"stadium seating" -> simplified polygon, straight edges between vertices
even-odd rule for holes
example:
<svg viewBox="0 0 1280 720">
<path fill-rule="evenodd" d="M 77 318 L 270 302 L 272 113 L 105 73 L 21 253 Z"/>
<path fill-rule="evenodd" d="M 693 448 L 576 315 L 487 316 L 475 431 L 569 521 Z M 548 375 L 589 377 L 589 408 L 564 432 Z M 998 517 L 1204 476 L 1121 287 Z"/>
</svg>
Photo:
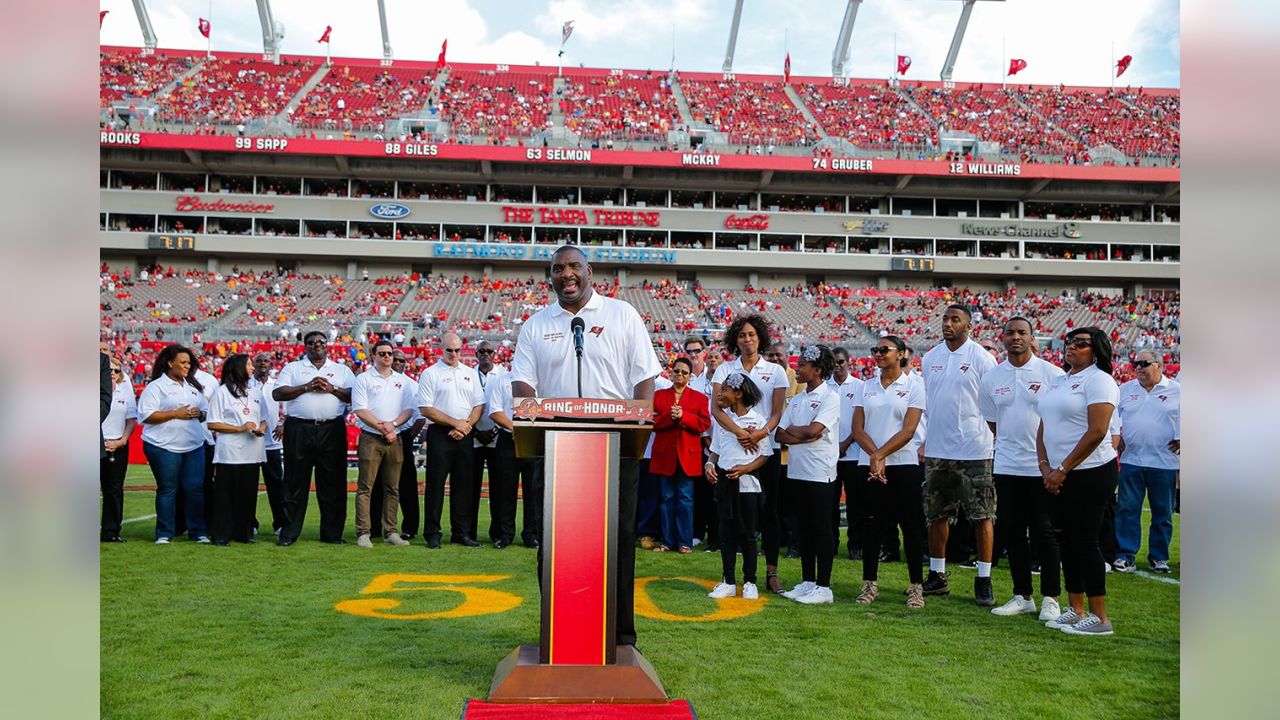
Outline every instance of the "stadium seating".
<svg viewBox="0 0 1280 720">
<path fill-rule="evenodd" d="M 548 128 L 554 76 L 549 73 L 504 72 L 469 70 L 454 70 L 440 91 L 439 105 L 442 119 L 449 122 L 454 135 L 527 136 Z"/>
<path fill-rule="evenodd" d="M 311 59 L 289 58 L 278 65 L 250 58 L 233 57 L 206 60 L 197 73 L 170 92 L 156 98 L 160 106 L 159 118 L 168 122 L 236 124 L 259 118 L 270 118 L 281 112 L 316 70 L 317 63 Z"/>
<path fill-rule="evenodd" d="M 581 76 L 568 75 L 569 84 L 564 96 L 565 128 L 587 138 L 662 141 L 670 129 L 680 124 L 679 109 L 661 77 L 629 73 L 620 77 Z"/>
<path fill-rule="evenodd" d="M 851 84 L 847 86 L 831 84 L 806 83 L 799 87 L 806 104 L 828 135 L 844 139 L 863 148 L 879 148 L 897 145 L 922 145 L 927 141 L 937 142 L 936 133 L 931 122 L 893 89 L 883 84 Z"/>
<path fill-rule="evenodd" d="M 144 57 L 139 50 L 102 50 L 100 54 L 100 105 L 105 105 L 126 98 L 145 98 L 149 97 L 195 65 L 199 60 L 198 56 L 182 53 L 160 53 Z"/>
<path fill-rule="evenodd" d="M 294 125 L 307 128 L 346 129 L 380 132 L 384 121 L 409 114 L 417 114 L 427 102 L 437 73 L 433 70 L 388 68 L 376 66 L 334 65 L 320 82 L 305 95 L 291 115 Z"/>
<path fill-rule="evenodd" d="M 811 144 L 820 137 L 815 129 L 786 95 L 780 84 L 769 82 L 754 83 L 721 80 L 717 81 L 682 79 L 681 86 L 687 99 L 693 121 L 709 123 L 715 129 L 728 134 L 730 143 L 790 145 Z"/>
</svg>

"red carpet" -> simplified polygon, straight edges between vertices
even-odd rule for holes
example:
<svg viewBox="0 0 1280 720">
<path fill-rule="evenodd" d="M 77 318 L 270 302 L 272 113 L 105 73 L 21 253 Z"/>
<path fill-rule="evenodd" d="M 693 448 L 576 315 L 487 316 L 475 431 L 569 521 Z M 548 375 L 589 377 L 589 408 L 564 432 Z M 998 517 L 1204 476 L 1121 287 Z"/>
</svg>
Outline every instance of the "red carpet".
<svg viewBox="0 0 1280 720">
<path fill-rule="evenodd" d="M 490 703 L 472 698 L 463 708 L 462 720 L 693 720 L 697 717 L 687 700 L 677 700 L 664 704 L 522 704 Z"/>
</svg>

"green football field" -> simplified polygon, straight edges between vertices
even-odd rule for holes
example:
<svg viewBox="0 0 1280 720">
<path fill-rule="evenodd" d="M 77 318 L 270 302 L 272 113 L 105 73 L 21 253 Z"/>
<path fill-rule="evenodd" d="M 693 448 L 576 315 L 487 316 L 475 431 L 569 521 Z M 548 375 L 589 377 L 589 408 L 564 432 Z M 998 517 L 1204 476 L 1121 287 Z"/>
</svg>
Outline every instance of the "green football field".
<svg viewBox="0 0 1280 720">
<path fill-rule="evenodd" d="M 346 547 L 317 541 L 318 512 L 313 499 L 302 540 L 290 548 L 276 547 L 269 532 L 260 543 L 222 548 L 179 540 L 170 546 L 154 546 L 153 492 L 126 491 L 124 544 L 101 546 L 101 714 L 105 718 L 458 718 L 466 698 L 485 698 L 496 664 L 518 644 L 537 642 L 539 613 L 534 551 L 521 546 L 427 549 L 418 538 L 411 547 L 356 548 L 351 506 Z M 716 602 L 705 595 L 719 573 L 719 555 L 636 552 L 638 646 L 655 667 L 670 697 L 689 699 L 701 719 L 808 718 L 823 720 L 859 717 L 1126 718 L 1179 716 L 1179 539 L 1176 515 L 1171 576 L 1108 574 L 1108 609 L 1117 632 L 1113 637 L 1084 638 L 1044 629 L 1034 616 L 998 618 L 972 603 L 973 570 L 952 567 L 952 597 L 927 599 L 924 610 L 907 611 L 902 593 L 908 580 L 902 562 L 880 566 L 881 599 L 869 607 L 854 604 L 862 564 L 838 557 L 834 573 L 835 605 L 806 607 L 766 593 L 760 602 Z M 997 601 L 1003 603 L 1012 591 L 1005 564 L 994 570 Z M 787 586 L 799 581 L 799 560 L 782 560 L 780 575 Z M 147 467 L 132 467 L 126 485 L 152 485 Z M 481 504 L 480 539 L 487 540 L 487 505 Z M 261 495 L 257 515 L 269 527 L 269 508 Z"/>
</svg>

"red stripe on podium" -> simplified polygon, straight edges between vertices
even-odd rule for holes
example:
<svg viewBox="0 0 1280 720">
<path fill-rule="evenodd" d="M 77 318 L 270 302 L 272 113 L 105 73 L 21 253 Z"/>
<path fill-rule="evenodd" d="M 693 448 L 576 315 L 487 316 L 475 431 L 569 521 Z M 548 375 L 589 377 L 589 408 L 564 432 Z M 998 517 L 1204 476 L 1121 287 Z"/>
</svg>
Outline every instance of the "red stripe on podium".
<svg viewBox="0 0 1280 720">
<path fill-rule="evenodd" d="M 608 433 L 561 433 L 556 437 L 553 467 L 556 474 L 552 513 L 547 530 L 552 533 L 550 639 L 549 660 L 551 664 L 578 664 L 601 665 L 606 662 L 607 618 L 606 587 L 608 552 L 608 478 L 610 441 Z"/>
</svg>

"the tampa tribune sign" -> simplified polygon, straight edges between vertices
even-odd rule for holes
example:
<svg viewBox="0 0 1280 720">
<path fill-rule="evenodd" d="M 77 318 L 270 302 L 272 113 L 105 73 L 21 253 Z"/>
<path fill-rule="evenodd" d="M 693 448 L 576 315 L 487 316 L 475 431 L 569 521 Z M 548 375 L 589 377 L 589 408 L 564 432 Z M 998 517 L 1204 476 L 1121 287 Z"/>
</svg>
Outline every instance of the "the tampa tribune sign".
<svg viewBox="0 0 1280 720">
<path fill-rule="evenodd" d="M 960 233 L 964 235 L 983 237 L 1047 238 L 1081 239 L 1081 234 L 1078 224 L 1073 222 L 1069 222 L 1058 225 L 1044 226 L 1023 226 L 1015 224 L 991 225 L 968 223 L 962 223 L 960 227 Z"/>
</svg>

